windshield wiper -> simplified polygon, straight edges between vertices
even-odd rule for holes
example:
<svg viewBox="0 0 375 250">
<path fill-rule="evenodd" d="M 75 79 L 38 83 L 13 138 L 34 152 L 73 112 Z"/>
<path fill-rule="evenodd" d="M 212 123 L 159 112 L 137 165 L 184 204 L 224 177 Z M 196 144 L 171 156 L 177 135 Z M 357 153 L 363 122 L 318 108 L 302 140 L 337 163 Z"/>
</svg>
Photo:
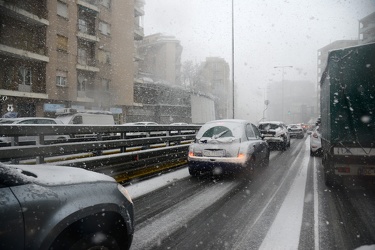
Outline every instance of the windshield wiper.
<svg viewBox="0 0 375 250">
<path fill-rule="evenodd" d="M 228 132 L 229 132 L 229 128 L 228 130 L 226 130 L 216 135 L 214 135 L 213 134 L 212 139 L 216 139 L 219 138 Z"/>
</svg>

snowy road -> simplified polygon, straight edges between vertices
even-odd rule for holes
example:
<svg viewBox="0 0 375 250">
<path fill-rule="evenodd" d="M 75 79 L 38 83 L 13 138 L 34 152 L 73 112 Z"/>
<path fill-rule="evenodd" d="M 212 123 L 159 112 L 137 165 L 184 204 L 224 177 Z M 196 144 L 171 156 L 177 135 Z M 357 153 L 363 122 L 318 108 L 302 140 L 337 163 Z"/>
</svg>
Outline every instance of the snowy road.
<svg viewBox="0 0 375 250">
<path fill-rule="evenodd" d="M 293 140 L 291 148 L 284 152 L 271 151 L 270 166 L 259 171 L 251 181 L 234 176 L 230 177 L 215 177 L 191 178 L 186 168 L 145 181 L 126 187 L 135 202 L 136 229 L 132 249 L 302 249 L 353 249 L 370 244 L 375 250 L 375 187 L 366 183 L 356 183 L 339 190 L 328 189 L 323 183 L 321 159 L 309 156 L 309 138 L 302 140 Z"/>
</svg>

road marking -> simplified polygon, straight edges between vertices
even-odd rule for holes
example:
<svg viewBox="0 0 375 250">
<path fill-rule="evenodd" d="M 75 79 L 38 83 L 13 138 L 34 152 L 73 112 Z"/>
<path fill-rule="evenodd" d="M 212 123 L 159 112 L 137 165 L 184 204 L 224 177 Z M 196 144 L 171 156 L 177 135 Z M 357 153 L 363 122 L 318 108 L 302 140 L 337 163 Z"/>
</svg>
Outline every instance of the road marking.
<svg viewBox="0 0 375 250">
<path fill-rule="evenodd" d="M 313 157 L 313 164 L 314 170 L 313 168 L 314 176 L 314 219 L 314 248 L 315 250 L 319 250 L 320 249 L 319 242 L 319 222 L 318 211 L 319 207 L 318 194 L 318 184 L 317 175 L 318 167 L 316 164 L 316 157 Z"/>
<path fill-rule="evenodd" d="M 259 249 L 298 249 L 301 229 L 305 196 L 305 190 L 306 186 L 308 165 L 310 158 L 309 151 L 306 150 L 309 146 L 309 142 L 307 139 L 305 143 L 305 151 L 303 155 L 303 159 L 298 173 L 277 215 Z"/>
</svg>

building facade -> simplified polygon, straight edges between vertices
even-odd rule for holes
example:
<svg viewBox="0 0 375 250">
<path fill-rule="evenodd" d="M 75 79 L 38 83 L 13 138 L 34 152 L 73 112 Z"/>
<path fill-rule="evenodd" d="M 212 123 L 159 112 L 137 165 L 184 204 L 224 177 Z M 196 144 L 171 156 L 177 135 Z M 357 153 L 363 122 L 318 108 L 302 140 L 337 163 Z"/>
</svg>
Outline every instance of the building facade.
<svg viewBox="0 0 375 250">
<path fill-rule="evenodd" d="M 204 87 L 203 85 L 200 89 L 204 92 L 210 93 L 216 97 L 215 103 L 216 111 L 216 119 L 232 118 L 231 112 L 232 96 L 232 91 L 231 84 L 229 78 L 230 71 L 229 68 L 229 64 L 223 58 L 217 57 L 207 57 L 205 62 L 202 63 L 201 67 L 201 71 Z"/>
<path fill-rule="evenodd" d="M 172 36 L 166 36 L 159 33 L 146 36 L 143 39 L 138 45 L 138 53 L 140 58 L 139 63 L 139 72 L 138 76 L 139 82 L 144 82 L 144 79 L 152 79 L 153 82 L 160 82 L 175 85 L 180 85 L 181 81 L 181 56 L 183 48 L 182 47 L 179 40 Z"/>
<path fill-rule="evenodd" d="M 121 117 L 126 106 L 133 105 L 134 65 L 135 52 L 134 41 L 143 39 L 143 31 L 140 20 L 144 14 L 143 10 L 144 0 L 77 0 L 73 1 L 63 0 L 16 0 L 12 1 L 0 1 L 0 77 L 1 115 L 12 109 L 22 116 L 53 116 L 57 108 L 72 107 L 79 109 L 90 109 L 113 110 Z"/>
<path fill-rule="evenodd" d="M 359 35 L 358 39 L 360 44 L 365 44 L 375 42 L 375 12 L 373 12 L 373 13 L 359 20 Z"/>
</svg>

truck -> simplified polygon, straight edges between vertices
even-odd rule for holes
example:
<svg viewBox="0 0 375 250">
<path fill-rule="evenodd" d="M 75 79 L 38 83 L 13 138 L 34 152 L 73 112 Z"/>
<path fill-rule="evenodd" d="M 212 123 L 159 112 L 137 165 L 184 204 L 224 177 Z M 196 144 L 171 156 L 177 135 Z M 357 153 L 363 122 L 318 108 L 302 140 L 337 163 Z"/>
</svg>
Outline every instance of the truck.
<svg viewBox="0 0 375 250">
<path fill-rule="evenodd" d="M 320 104 L 321 120 L 320 125 L 322 149 L 323 154 L 322 161 L 324 169 L 324 177 L 326 186 L 342 186 L 344 179 L 367 178 L 375 177 L 375 43 L 369 44 L 361 45 L 334 50 L 330 51 L 327 60 L 327 65 L 322 75 L 321 82 Z"/>
</svg>

